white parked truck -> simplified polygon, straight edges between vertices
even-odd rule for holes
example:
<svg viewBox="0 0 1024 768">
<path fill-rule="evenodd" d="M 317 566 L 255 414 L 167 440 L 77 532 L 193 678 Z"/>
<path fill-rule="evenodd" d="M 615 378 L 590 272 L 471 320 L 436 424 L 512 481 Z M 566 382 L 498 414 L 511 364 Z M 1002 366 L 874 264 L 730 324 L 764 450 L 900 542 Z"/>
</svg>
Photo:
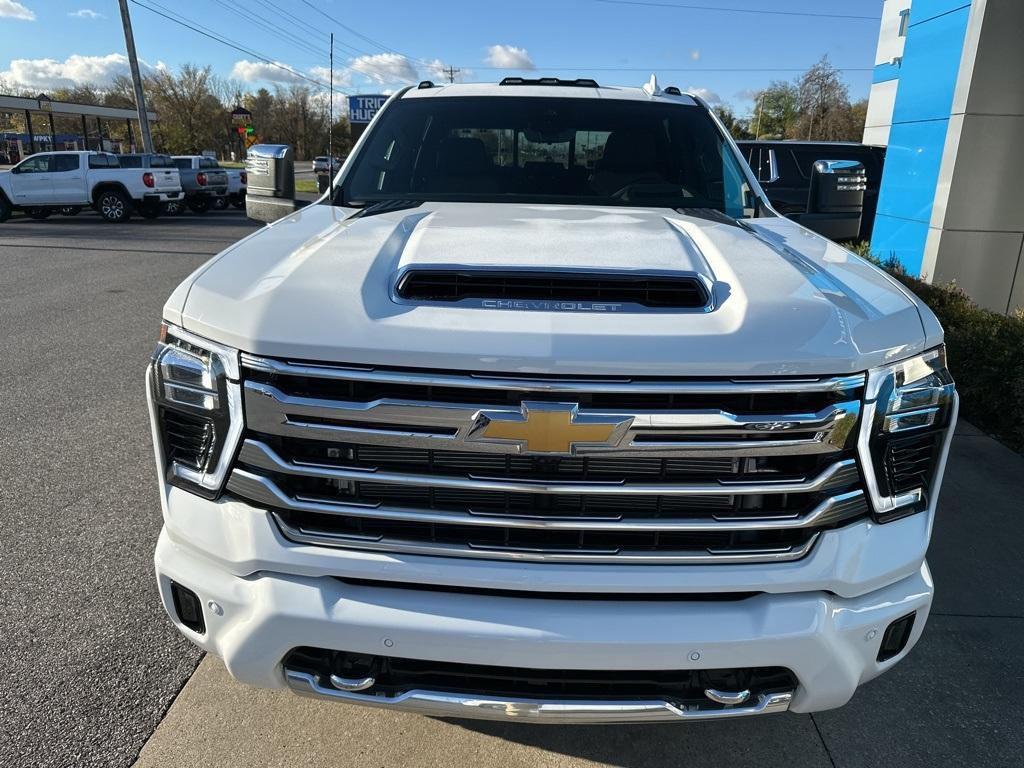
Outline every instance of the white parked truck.
<svg viewBox="0 0 1024 768">
<path fill-rule="evenodd" d="M 126 221 L 134 212 L 146 218 L 154 218 L 160 214 L 162 205 L 181 198 L 182 190 L 177 170 L 172 168 L 121 168 L 118 155 L 101 152 L 73 151 L 40 153 L 27 157 L 8 171 L 0 171 L 0 222 L 4 221 L 16 210 L 21 210 L 33 218 L 44 219 L 53 213 L 75 214 L 85 207 L 92 207 L 108 222 Z"/>
<path fill-rule="evenodd" d="M 935 316 L 907 289 L 868 262 L 775 213 L 723 127 L 702 100 L 673 88 L 602 88 L 591 80 L 511 79 L 495 84 L 423 85 L 396 93 L 374 119 L 339 174 L 336 192 L 237 242 L 195 272 L 169 297 L 147 380 L 164 520 L 154 559 L 163 605 L 184 636 L 224 661 L 237 680 L 325 699 L 433 715 L 543 722 L 633 722 L 698 720 L 835 708 L 906 655 L 922 634 L 934 593 L 925 557 L 958 402 Z"/>
</svg>

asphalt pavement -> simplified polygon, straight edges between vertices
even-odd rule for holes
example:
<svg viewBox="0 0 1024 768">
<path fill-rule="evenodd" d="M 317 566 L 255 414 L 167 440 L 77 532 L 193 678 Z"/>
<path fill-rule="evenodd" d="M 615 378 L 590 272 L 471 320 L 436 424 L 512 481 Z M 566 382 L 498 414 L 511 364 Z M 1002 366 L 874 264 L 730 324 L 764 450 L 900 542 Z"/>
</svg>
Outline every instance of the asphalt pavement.
<svg viewBox="0 0 1024 768">
<path fill-rule="evenodd" d="M 544 727 L 431 719 L 300 699 L 284 692 L 251 689 L 231 681 L 218 660 L 201 655 L 171 627 L 158 601 L 150 562 L 161 520 L 141 377 L 156 337 L 162 303 L 178 282 L 212 255 L 259 226 L 234 211 L 110 225 L 90 213 L 38 222 L 17 216 L 0 226 L 0 648 L 0 766 L 207 766 L 219 768 L 271 766 L 623 766 L 633 768 L 721 766 L 1021 766 L 1024 762 L 1024 557 L 1024 458 L 964 424 L 954 441 L 930 556 L 938 596 L 924 637 L 906 661 L 862 690 L 842 709 L 810 716 L 790 714 L 727 723 L 618 727 Z"/>
<path fill-rule="evenodd" d="M 258 226 L 235 211 L 111 225 L 90 213 L 35 222 L 18 215 L 0 225 L 0 649 L 0 766 L 122 766 L 131 762 L 199 661 L 199 652 L 167 625 L 152 576 L 152 554 L 161 523 L 144 395 L 143 370 L 156 341 L 163 302 L 177 284 L 205 260 Z"/>
</svg>

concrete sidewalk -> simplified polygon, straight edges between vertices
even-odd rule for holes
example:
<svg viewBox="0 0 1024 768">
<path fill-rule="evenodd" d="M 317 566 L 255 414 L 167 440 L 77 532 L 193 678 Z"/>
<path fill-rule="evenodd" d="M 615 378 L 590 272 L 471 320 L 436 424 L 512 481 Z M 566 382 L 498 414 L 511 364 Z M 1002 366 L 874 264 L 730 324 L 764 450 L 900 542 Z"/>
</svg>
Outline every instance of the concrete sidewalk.
<svg viewBox="0 0 1024 768">
<path fill-rule="evenodd" d="M 910 657 L 890 673 L 863 688 L 845 708 L 812 716 L 789 714 L 729 722 L 611 727 L 544 727 L 469 721 L 447 721 L 313 701 L 282 692 L 253 689 L 231 681 L 218 658 L 206 657 L 142 751 L 136 765 L 145 768 L 296 766 L 456 766 L 499 765 L 503 768 L 612 765 L 628 768 L 728 766 L 901 766 L 1022 766 L 1024 760 L 1024 597 L 1024 459 L 965 423 L 955 438 L 929 557 L 938 592 L 926 633 Z"/>
</svg>

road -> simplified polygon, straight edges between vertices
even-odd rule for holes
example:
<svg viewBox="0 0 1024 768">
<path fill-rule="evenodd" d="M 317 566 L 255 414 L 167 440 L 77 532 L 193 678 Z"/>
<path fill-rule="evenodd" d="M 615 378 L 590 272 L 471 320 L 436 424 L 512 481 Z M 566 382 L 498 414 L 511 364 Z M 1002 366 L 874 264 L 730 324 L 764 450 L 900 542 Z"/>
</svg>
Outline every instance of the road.
<svg viewBox="0 0 1024 768">
<path fill-rule="evenodd" d="M 158 603 L 150 559 L 161 521 L 141 378 L 155 340 L 162 302 L 177 283 L 207 258 L 257 226 L 232 211 L 108 226 L 92 214 L 34 222 L 19 216 L 0 226 L 0 642 L 6 651 L 0 675 L 0 766 L 212 766 L 408 766 L 500 764 L 506 766 L 776 766 L 1019 766 L 1024 749 L 1024 589 L 1024 559 L 1018 554 L 1024 531 L 1024 459 L 964 424 L 956 438 L 930 556 L 938 593 L 924 638 L 905 663 L 864 689 L 843 709 L 810 716 L 792 714 L 737 722 L 615 728 L 535 727 L 437 720 L 307 701 L 279 691 L 257 691 L 231 682 L 218 661 L 201 655 L 172 629 Z"/>
</svg>

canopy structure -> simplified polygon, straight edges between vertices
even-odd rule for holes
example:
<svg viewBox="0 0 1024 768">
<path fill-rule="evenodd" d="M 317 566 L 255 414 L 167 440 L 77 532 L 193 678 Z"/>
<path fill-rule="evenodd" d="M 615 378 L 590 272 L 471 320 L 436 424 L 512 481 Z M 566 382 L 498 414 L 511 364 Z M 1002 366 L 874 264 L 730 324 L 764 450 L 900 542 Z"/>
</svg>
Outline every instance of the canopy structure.
<svg viewBox="0 0 1024 768">
<path fill-rule="evenodd" d="M 102 149 L 104 137 L 103 120 L 125 120 L 130 144 L 134 142 L 133 121 L 137 120 L 138 115 L 135 109 L 129 109 L 56 101 L 42 94 L 35 98 L 5 95 L 0 94 L 0 112 L 24 112 L 30 153 L 37 152 L 37 136 L 32 129 L 32 113 L 44 113 L 48 115 L 77 116 L 81 118 L 83 148 L 89 149 L 89 133 L 87 123 L 88 118 L 95 119 L 97 139 L 95 148 Z M 49 135 L 51 146 L 55 143 L 56 137 L 53 120 L 49 119 Z M 158 115 L 150 110 L 147 114 L 150 121 L 158 121 Z"/>
</svg>

